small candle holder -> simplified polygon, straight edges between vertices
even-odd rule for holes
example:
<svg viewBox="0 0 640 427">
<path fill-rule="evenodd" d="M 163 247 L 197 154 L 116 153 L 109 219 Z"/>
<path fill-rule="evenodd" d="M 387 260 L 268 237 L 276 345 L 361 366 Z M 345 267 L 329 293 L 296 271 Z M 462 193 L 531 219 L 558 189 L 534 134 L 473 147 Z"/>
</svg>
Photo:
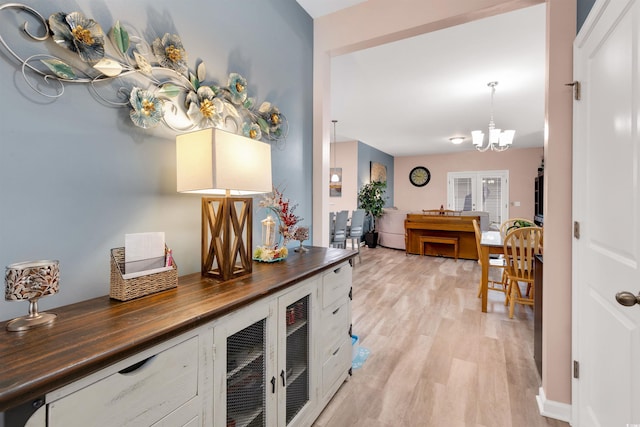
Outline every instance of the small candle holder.
<svg viewBox="0 0 640 427">
<path fill-rule="evenodd" d="M 49 324 L 55 320 L 57 314 L 38 311 L 38 299 L 44 296 L 57 293 L 59 289 L 59 266 L 57 260 L 24 262 L 12 264 L 6 267 L 5 278 L 5 300 L 10 301 L 29 300 L 29 315 L 10 320 L 7 325 L 7 331 L 24 331 L 32 328 Z"/>
<path fill-rule="evenodd" d="M 296 229 L 293 234 L 293 239 L 299 241 L 301 245 L 293 250 L 297 252 L 303 253 L 308 251 L 308 249 L 303 246 L 303 241 L 308 239 L 309 237 L 309 227 L 303 227 L 301 226 Z"/>
</svg>

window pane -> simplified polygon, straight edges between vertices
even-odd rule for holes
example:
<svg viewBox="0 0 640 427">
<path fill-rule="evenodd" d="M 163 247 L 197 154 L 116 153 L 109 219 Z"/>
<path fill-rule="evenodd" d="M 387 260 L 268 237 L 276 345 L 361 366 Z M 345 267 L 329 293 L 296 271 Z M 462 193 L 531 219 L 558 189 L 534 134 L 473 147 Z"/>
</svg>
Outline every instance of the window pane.
<svg viewBox="0 0 640 427">
<path fill-rule="evenodd" d="M 481 210 L 484 211 L 489 212 L 490 224 L 499 226 L 502 222 L 501 209 L 503 202 L 501 197 L 502 193 L 502 177 L 490 177 L 486 176 L 482 178 L 482 187 L 483 191 L 481 205 Z"/>
<path fill-rule="evenodd" d="M 454 196 L 454 203 L 453 210 L 461 210 L 468 211 L 472 210 L 472 203 L 473 181 L 469 176 L 465 178 L 454 178 L 453 182 Z"/>
</svg>

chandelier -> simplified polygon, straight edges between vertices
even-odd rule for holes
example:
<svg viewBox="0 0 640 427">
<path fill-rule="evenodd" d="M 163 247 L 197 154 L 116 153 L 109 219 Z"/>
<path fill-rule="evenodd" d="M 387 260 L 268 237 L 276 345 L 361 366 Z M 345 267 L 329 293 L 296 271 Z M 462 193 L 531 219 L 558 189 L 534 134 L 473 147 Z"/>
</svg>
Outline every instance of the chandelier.
<svg viewBox="0 0 640 427">
<path fill-rule="evenodd" d="M 484 133 L 480 130 L 471 131 L 472 137 L 472 142 L 478 151 L 484 152 L 490 149 L 493 151 L 505 151 L 511 146 L 515 134 L 515 130 L 505 130 L 503 131 L 495 126 L 493 115 L 493 104 L 495 92 L 495 88 L 499 82 L 494 81 L 487 84 L 491 89 L 491 102 L 490 119 L 488 128 L 489 132 L 487 145 L 484 147 Z"/>
</svg>

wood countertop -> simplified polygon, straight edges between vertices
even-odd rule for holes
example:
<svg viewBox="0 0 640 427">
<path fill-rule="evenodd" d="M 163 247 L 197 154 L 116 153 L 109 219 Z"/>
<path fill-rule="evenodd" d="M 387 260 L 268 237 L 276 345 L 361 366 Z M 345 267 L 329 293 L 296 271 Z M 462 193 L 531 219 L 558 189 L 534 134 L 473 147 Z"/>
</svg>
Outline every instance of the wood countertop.
<svg viewBox="0 0 640 427">
<path fill-rule="evenodd" d="M 58 316 L 52 324 L 24 332 L 6 332 L 6 322 L 0 323 L 0 412 L 45 394 L 180 334 L 209 322 L 259 299 L 291 286 L 354 257 L 357 251 L 330 248 L 310 247 L 309 252 L 301 254 L 292 250 L 284 261 L 273 263 L 254 263 L 251 275 L 223 282 L 201 277 L 200 272 L 180 277 L 176 288 L 124 302 L 117 301 L 104 296 L 49 310 Z"/>
</svg>

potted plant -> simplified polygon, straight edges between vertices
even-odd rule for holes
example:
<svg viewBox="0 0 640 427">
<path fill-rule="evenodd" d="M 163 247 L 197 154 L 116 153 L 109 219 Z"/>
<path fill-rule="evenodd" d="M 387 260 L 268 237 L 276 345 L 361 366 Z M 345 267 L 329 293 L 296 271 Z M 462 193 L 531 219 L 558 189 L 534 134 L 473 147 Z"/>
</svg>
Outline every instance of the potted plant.
<svg viewBox="0 0 640 427">
<path fill-rule="evenodd" d="M 370 249 L 376 247 L 378 234 L 375 228 L 376 222 L 374 220 L 382 215 L 385 202 L 384 199 L 384 195 L 386 187 L 386 182 L 373 181 L 362 186 L 358 194 L 358 198 L 359 208 L 364 209 L 371 222 L 371 228 L 365 235 L 365 242 Z"/>
</svg>

